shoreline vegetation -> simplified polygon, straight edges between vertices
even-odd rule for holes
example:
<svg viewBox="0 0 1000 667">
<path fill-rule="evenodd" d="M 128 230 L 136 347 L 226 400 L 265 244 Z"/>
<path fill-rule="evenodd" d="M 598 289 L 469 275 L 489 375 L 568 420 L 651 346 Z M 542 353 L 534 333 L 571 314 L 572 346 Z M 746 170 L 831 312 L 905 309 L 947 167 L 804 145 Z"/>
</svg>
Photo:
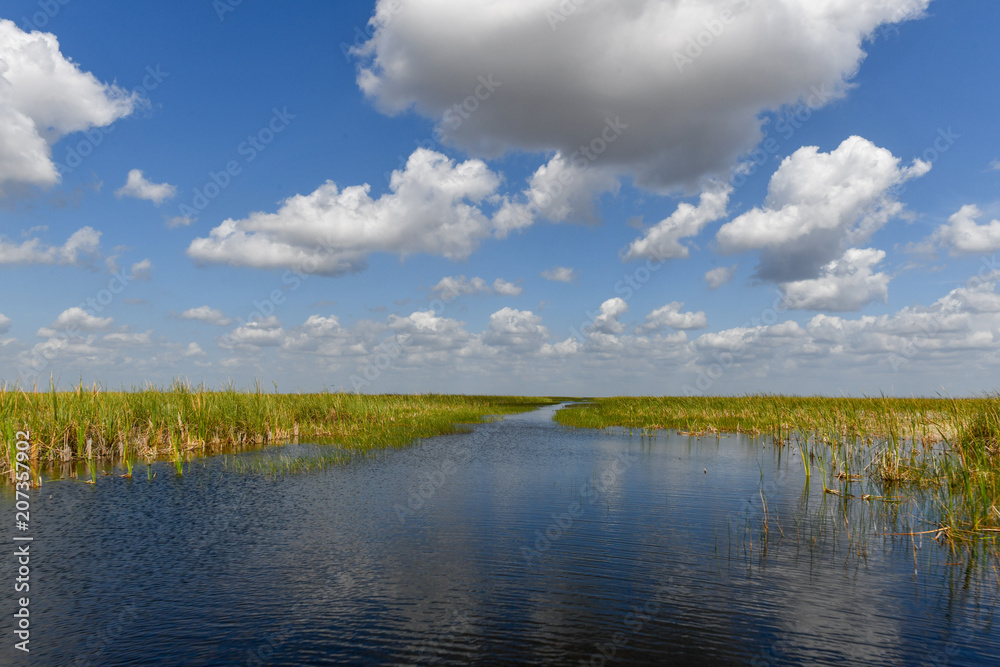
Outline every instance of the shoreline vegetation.
<svg viewBox="0 0 1000 667">
<path fill-rule="evenodd" d="M 157 460 L 173 460 L 179 473 L 185 460 L 198 456 L 248 451 L 272 445 L 299 443 L 337 444 L 355 453 L 404 446 L 419 439 L 459 431 L 461 424 L 478 423 L 492 416 L 521 412 L 559 402 L 550 398 L 422 394 L 418 395 L 370 395 L 347 393 L 276 394 L 263 392 L 259 386 L 247 392 L 231 388 L 214 390 L 177 383 L 166 389 L 149 388 L 110 392 L 96 385 L 88 387 L 81 384 L 72 391 L 27 391 L 14 387 L 0 386 L 0 424 L 5 442 L 0 459 L 0 473 L 9 483 L 15 471 L 17 431 L 30 431 L 32 469 L 37 483 L 38 472 L 62 464 L 86 463 L 92 474 L 100 462 L 120 462 L 129 477 L 136 462 L 148 465 Z"/>
<path fill-rule="evenodd" d="M 997 549 L 1000 536 L 1000 395 L 971 398 L 836 398 L 766 395 L 726 397 L 625 397 L 593 399 L 558 410 L 554 420 L 566 426 L 586 428 L 619 427 L 653 437 L 659 428 L 691 435 L 734 433 L 767 438 L 800 459 L 808 485 L 813 476 L 821 480 L 825 494 L 894 513 L 915 505 L 927 527 L 922 532 L 948 544 L 984 540 Z M 212 390 L 176 382 L 169 387 L 112 391 L 80 385 L 71 391 L 29 391 L 0 385 L 0 429 L 3 433 L 0 474 L 9 483 L 15 476 L 17 431 L 31 431 L 30 465 L 34 484 L 41 483 L 41 471 L 85 466 L 92 483 L 108 464 L 120 465 L 129 478 L 135 465 L 170 460 L 181 475 L 184 463 L 194 457 L 245 452 L 300 442 L 338 446 L 313 460 L 273 457 L 257 469 L 282 473 L 306 470 L 386 448 L 403 447 L 419 439 L 451 433 L 493 417 L 584 398 L 442 395 L 371 395 L 344 393 L 281 394 L 231 388 Z M 235 462 L 233 469 L 246 470 L 245 462 Z"/>
<path fill-rule="evenodd" d="M 599 398 L 557 411 L 555 421 L 567 426 L 589 428 L 619 427 L 653 437 L 656 429 L 669 429 L 693 436 L 729 433 L 771 437 L 776 447 L 788 447 L 801 461 L 808 486 L 811 476 L 821 477 L 824 493 L 840 498 L 845 505 L 858 502 L 895 516 L 906 506 L 917 510 L 925 529 L 905 535 L 927 535 L 942 543 L 987 542 L 995 551 L 1000 537 L 1000 395 L 977 398 L 835 398 L 768 395 L 748 395 L 731 397 L 633 397 Z"/>
</svg>

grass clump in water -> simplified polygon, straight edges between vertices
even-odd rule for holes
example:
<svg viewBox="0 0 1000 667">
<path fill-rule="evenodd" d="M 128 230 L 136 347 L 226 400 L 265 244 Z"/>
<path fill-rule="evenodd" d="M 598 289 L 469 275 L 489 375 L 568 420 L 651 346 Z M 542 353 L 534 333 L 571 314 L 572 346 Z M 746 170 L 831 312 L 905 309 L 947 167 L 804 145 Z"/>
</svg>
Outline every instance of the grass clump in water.
<svg viewBox="0 0 1000 667">
<path fill-rule="evenodd" d="M 820 467 L 824 492 L 865 503 L 916 502 L 932 511 L 921 514 L 929 529 L 923 531 L 949 543 L 984 540 L 995 546 L 1000 534 L 1000 396 L 961 399 L 869 397 L 847 398 L 748 395 L 729 397 L 626 397 L 593 399 L 592 403 L 558 411 L 556 421 L 569 426 L 603 428 L 615 426 L 647 432 L 657 429 L 673 429 L 686 434 L 733 433 L 771 436 L 777 446 L 797 443 L 807 480 L 814 465 Z"/>
</svg>

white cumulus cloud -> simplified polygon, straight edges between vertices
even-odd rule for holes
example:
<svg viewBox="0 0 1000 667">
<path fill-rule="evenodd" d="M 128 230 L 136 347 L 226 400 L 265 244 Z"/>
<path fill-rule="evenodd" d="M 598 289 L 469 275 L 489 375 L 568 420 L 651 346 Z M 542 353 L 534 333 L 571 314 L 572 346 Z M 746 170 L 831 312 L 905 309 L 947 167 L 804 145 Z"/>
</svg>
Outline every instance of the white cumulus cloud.
<svg viewBox="0 0 1000 667">
<path fill-rule="evenodd" d="M 588 328 L 588 332 L 613 335 L 618 335 L 624 332 L 626 326 L 617 319 L 628 310 L 628 305 L 621 297 L 614 297 L 603 302 L 600 307 L 599 312 L 595 317 L 592 323 Z"/>
<path fill-rule="evenodd" d="M 710 289 L 717 289 L 729 283 L 734 276 L 739 265 L 734 265 L 726 267 L 718 267 L 710 270 L 705 273 L 704 278 Z"/>
<path fill-rule="evenodd" d="M 70 307 L 61 313 L 53 323 L 52 328 L 57 331 L 69 331 L 73 330 L 84 331 L 99 331 L 108 329 L 113 323 L 113 319 L 109 317 L 102 318 L 88 313 L 82 308 L 78 307 Z"/>
<path fill-rule="evenodd" d="M 130 271 L 131 278 L 134 280 L 150 280 L 152 276 L 152 262 L 148 258 L 132 264 Z"/>
<path fill-rule="evenodd" d="M 36 237 L 29 239 L 19 244 L 0 238 L 0 265 L 9 264 L 55 264 L 83 266 L 98 253 L 101 233 L 86 225 L 73 233 L 62 246 L 48 245 Z"/>
<path fill-rule="evenodd" d="M 682 312 L 684 303 L 675 301 L 667 304 L 651 312 L 646 318 L 644 324 L 637 327 L 636 332 L 642 334 L 649 333 L 667 328 L 682 330 L 703 328 L 707 326 L 707 316 L 703 311 L 693 312 Z"/>
<path fill-rule="evenodd" d="M 181 313 L 180 317 L 184 319 L 196 320 L 219 326 L 227 326 L 232 323 L 231 319 L 225 316 L 221 310 L 206 305 L 185 310 Z"/>
<path fill-rule="evenodd" d="M 447 276 L 441 279 L 435 286 L 431 288 L 431 292 L 445 299 L 453 299 L 460 295 L 476 294 L 481 293 L 488 292 L 490 288 L 486 281 L 479 277 L 474 277 L 470 280 L 463 275 L 458 276 Z"/>
<path fill-rule="evenodd" d="M 782 282 L 817 278 L 822 268 L 839 257 L 849 248 L 865 241 L 889 220 L 903 213 L 903 206 L 894 198 L 892 189 L 912 178 L 925 174 L 930 168 L 929 163 L 917 159 L 906 168 L 888 151 L 861 137 L 851 136 L 829 153 L 821 153 L 816 146 L 802 147 L 786 158 L 771 177 L 764 206 L 747 212 L 721 227 L 716 237 L 722 252 L 732 253 L 758 249 L 762 251 L 756 275 L 763 280 Z"/>
<path fill-rule="evenodd" d="M 523 290 L 522 287 L 513 283 L 498 278 L 493 281 L 492 287 L 495 294 L 506 296 L 517 296 L 521 294 Z"/>
<path fill-rule="evenodd" d="M 56 35 L 35 31 L 26 34 L 10 20 L 0 19 L 0 195 L 6 183 L 19 183 L 50 187 L 59 181 L 59 172 L 52 158 L 52 146 L 61 138 L 72 133 L 108 125 L 133 111 L 138 98 L 116 86 L 102 83 L 61 53 Z"/>
<path fill-rule="evenodd" d="M 274 315 L 266 318 L 242 324 L 217 340 L 218 344 L 222 349 L 239 350 L 255 350 L 261 348 L 281 346 L 286 339 L 286 332 Z"/>
<path fill-rule="evenodd" d="M 133 169 L 128 172 L 126 184 L 115 192 L 116 196 L 120 198 L 124 196 L 148 200 L 158 204 L 175 196 L 177 187 L 166 183 L 154 183 L 145 178 L 142 170 Z"/>
<path fill-rule="evenodd" d="M 856 311 L 873 301 L 887 302 L 889 276 L 881 272 L 874 272 L 874 268 L 887 256 L 884 251 L 872 248 L 861 249 L 850 249 L 840 258 L 824 266 L 818 278 L 789 282 L 780 284 L 785 296 L 784 301 L 785 306 L 792 309 L 843 311 Z"/>
<path fill-rule="evenodd" d="M 931 240 L 949 249 L 953 255 L 968 254 L 988 254 L 1000 250 L 1000 220 L 995 219 L 987 223 L 980 224 L 975 222 L 985 215 L 976 205 L 966 205 L 949 217 L 948 223 L 939 227 L 932 236 Z"/>
<path fill-rule="evenodd" d="M 529 311 L 524 311 L 508 307 L 504 307 L 490 316 L 488 326 L 482 335 L 482 341 L 488 345 L 503 347 L 516 351 L 537 351 L 549 337 L 549 333 L 546 327 L 541 324 L 541 317 Z"/>
<path fill-rule="evenodd" d="M 725 216 L 729 197 L 733 187 L 724 184 L 714 183 L 702 193 L 697 206 L 684 202 L 679 204 L 675 212 L 654 226 L 641 238 L 635 240 L 623 254 L 624 260 L 685 258 L 689 256 L 689 248 L 679 242 L 683 239 L 695 236 L 708 224 Z"/>
<path fill-rule="evenodd" d="M 435 121 L 441 138 L 465 149 L 492 156 L 507 150 L 558 151 L 569 160 L 599 151 L 600 164 L 632 173 L 638 184 L 657 187 L 694 184 L 706 174 L 722 174 L 761 138 L 761 112 L 778 109 L 812 95 L 820 106 L 843 95 L 864 57 L 863 42 L 881 25 L 918 17 L 931 0 L 862 0 L 755 2 L 747 0 L 628 0 L 592 0 L 570 3 L 573 13 L 561 22 L 559 4 L 550 0 L 465 1 L 409 0 L 404 11 L 391 11 L 396 0 L 379 0 L 375 8 L 373 38 L 354 52 L 359 58 L 358 86 L 386 113 L 395 114 L 411 109 Z M 610 117 L 628 126 L 612 143 L 601 133 Z"/>
<path fill-rule="evenodd" d="M 346 187 L 342 190 L 330 180 L 310 194 L 293 196 L 284 202 L 276 213 L 257 212 L 242 220 L 228 219 L 211 231 L 209 238 L 196 238 L 189 246 L 187 254 L 199 262 L 263 268 L 288 268 L 307 273 L 334 275 L 365 269 L 368 255 L 374 252 L 386 252 L 403 256 L 421 252 L 457 259 L 466 259 L 491 232 L 491 222 L 475 204 L 495 191 L 500 179 L 480 160 L 471 160 L 458 164 L 439 153 L 420 148 L 410 156 L 404 169 L 392 172 L 389 192 L 377 199 L 370 198 L 368 185 Z"/>
<path fill-rule="evenodd" d="M 577 273 L 573 268 L 558 266 L 551 269 L 546 270 L 541 273 L 541 276 L 547 280 L 558 282 L 564 282 L 569 283 L 575 281 L 577 277 Z"/>
<path fill-rule="evenodd" d="M 539 219 L 545 219 L 555 222 L 574 222 L 597 223 L 599 219 L 595 204 L 598 196 L 606 192 L 617 192 L 619 185 L 618 177 L 611 171 L 595 166 L 585 160 L 572 164 L 562 153 L 557 153 L 546 164 L 539 167 L 529 180 L 528 187 L 518 196 L 504 198 L 503 204 L 493 216 L 494 224 L 500 234 L 529 226 Z"/>
<path fill-rule="evenodd" d="M 522 294 L 522 287 L 497 277 L 491 285 L 478 276 L 468 279 L 463 275 L 457 276 L 448 276 L 441 279 L 435 286 L 431 288 L 431 292 L 446 300 L 451 300 L 461 295 L 492 293 L 505 296 L 516 296 Z"/>
</svg>

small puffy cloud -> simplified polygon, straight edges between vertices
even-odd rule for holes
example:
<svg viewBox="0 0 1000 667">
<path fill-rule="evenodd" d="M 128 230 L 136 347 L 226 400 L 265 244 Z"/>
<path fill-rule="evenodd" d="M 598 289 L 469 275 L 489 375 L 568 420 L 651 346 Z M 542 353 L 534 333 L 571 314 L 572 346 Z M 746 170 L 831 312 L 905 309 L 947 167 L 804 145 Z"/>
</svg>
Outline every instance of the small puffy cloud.
<svg viewBox="0 0 1000 667">
<path fill-rule="evenodd" d="M 671 302 L 651 312 L 646 318 L 645 323 L 636 329 L 637 333 L 644 334 L 668 328 L 680 330 L 703 328 L 707 326 L 707 317 L 703 311 L 693 312 L 682 312 L 684 302 Z"/>
<path fill-rule="evenodd" d="M 572 15 L 563 15 L 557 2 L 529 0 L 442 2 L 438 0 L 408 0 L 403 11 L 394 11 L 396 0 L 379 0 L 373 11 L 371 40 L 353 51 L 360 61 L 357 84 L 382 112 L 396 114 L 412 110 L 437 123 L 437 136 L 455 146 L 487 156 L 509 151 L 560 152 L 570 163 L 593 154 L 602 167 L 632 174 L 637 184 L 661 189 L 697 183 L 704 175 L 725 173 L 739 156 L 760 141 L 762 114 L 809 98 L 815 109 L 843 96 L 865 56 L 864 43 L 879 26 L 919 17 L 931 0 L 863 0 L 758 2 L 713 0 L 664 1 L 660 0 L 592 0 L 572 3 Z M 693 59 L 689 51 L 704 35 L 714 41 Z M 606 132 L 609 119 L 623 125 L 618 134 Z M 714 38 L 707 27 L 720 25 L 724 33 Z"/>
<path fill-rule="evenodd" d="M 734 265 L 727 267 L 718 267 L 710 270 L 705 273 L 704 278 L 710 289 L 717 289 L 729 283 L 733 278 L 738 267 L 735 263 Z"/>
<path fill-rule="evenodd" d="M 473 338 L 471 334 L 465 330 L 462 322 L 438 316 L 432 311 L 416 311 L 405 317 L 390 315 L 387 321 L 388 328 L 396 334 L 397 340 L 402 339 L 406 342 L 407 349 L 420 350 L 423 358 L 432 361 L 444 361 L 469 345 Z"/>
<path fill-rule="evenodd" d="M 19 183 L 49 187 L 59 181 L 59 173 L 51 155 L 52 146 L 61 138 L 72 133 L 109 125 L 116 120 L 132 113 L 138 99 L 119 87 L 101 83 L 91 73 L 82 71 L 79 66 L 61 53 L 58 40 L 53 34 L 36 31 L 25 33 L 10 20 L 0 19 L 0 195 L 5 183 Z"/>
<path fill-rule="evenodd" d="M 132 280 L 150 280 L 152 276 L 152 262 L 147 258 L 135 263 L 131 266 L 130 273 Z"/>
<path fill-rule="evenodd" d="M 613 335 L 619 335 L 625 331 L 625 325 L 618 321 L 618 318 L 628 310 L 628 305 L 622 298 L 614 297 L 603 302 L 600 307 L 599 312 L 595 317 L 592 323 L 587 330 L 589 332 Z"/>
<path fill-rule="evenodd" d="M 575 281 L 578 276 L 576 272 L 573 268 L 558 266 L 544 271 L 540 274 L 544 279 L 557 282 L 564 282 L 569 283 Z"/>
<path fill-rule="evenodd" d="M 468 279 L 463 275 L 458 276 L 448 276 L 441 279 L 435 286 L 431 288 L 431 292 L 440 298 L 450 301 L 461 295 L 466 295 L 488 293 L 493 293 L 506 296 L 518 296 L 522 291 L 521 287 L 497 277 L 491 285 L 478 276 Z"/>
<path fill-rule="evenodd" d="M 0 313 L 0 334 L 6 334 L 10 329 L 12 321 L 10 318 Z"/>
<path fill-rule="evenodd" d="M 188 357 L 202 357 L 207 356 L 203 349 L 195 342 L 190 342 L 187 347 L 183 353 L 183 356 Z"/>
<path fill-rule="evenodd" d="M 317 336 L 321 337 L 342 331 L 343 329 L 337 317 L 333 315 L 328 316 L 310 315 L 303 325 L 304 330 L 313 336 Z"/>
<path fill-rule="evenodd" d="M 513 283 L 498 278 L 494 280 L 492 287 L 495 293 L 504 296 L 518 296 L 522 293 L 523 289 L 522 287 Z"/>
<path fill-rule="evenodd" d="M 1000 250 L 1000 220 L 995 220 L 980 225 L 976 221 L 985 215 L 976 205 L 965 205 L 957 212 L 949 217 L 948 223 L 939 227 L 931 237 L 931 241 L 948 248 L 953 255 L 970 254 L 988 254 Z"/>
<path fill-rule="evenodd" d="M 765 281 L 785 282 L 819 277 L 821 269 L 856 244 L 864 242 L 885 223 L 903 212 L 903 206 L 893 197 L 893 189 L 910 179 L 927 173 L 931 164 L 920 160 L 907 167 L 902 167 L 898 158 L 862 137 L 851 136 L 829 153 L 822 153 L 814 146 L 803 147 L 784 159 L 771 178 L 764 206 L 747 212 L 721 227 L 716 237 L 721 251 L 730 253 L 762 249 L 756 275 Z"/>
<path fill-rule="evenodd" d="M 353 186 L 342 189 L 329 180 L 309 195 L 297 195 L 284 201 L 277 213 L 254 213 L 244 220 L 226 220 L 210 232 L 210 237 L 193 240 L 186 253 L 197 261 L 268 269 L 287 268 L 308 273 L 334 275 L 363 270 L 371 252 L 385 252 L 403 256 L 422 252 L 452 259 L 466 259 L 491 232 L 491 222 L 475 204 L 495 191 L 501 181 L 481 160 L 471 160 L 458 164 L 439 153 L 421 148 L 411 154 L 404 169 L 392 172 L 390 192 L 374 200 L 369 195 L 370 185 Z"/>
<path fill-rule="evenodd" d="M 549 336 L 549 332 L 541 323 L 541 317 L 529 311 L 522 311 L 508 307 L 504 307 L 490 316 L 488 326 L 482 335 L 483 342 L 488 345 L 502 347 L 521 352 L 536 351 L 546 342 Z"/>
<path fill-rule="evenodd" d="M 867 249 L 849 249 L 841 258 L 826 265 L 818 278 L 784 283 L 780 286 L 784 293 L 784 303 L 787 308 L 794 309 L 840 311 L 857 311 L 873 301 L 887 302 L 889 276 L 882 272 L 874 273 L 872 269 L 885 258 L 886 252 L 868 247 Z"/>
<path fill-rule="evenodd" d="M 227 326 L 231 324 L 232 320 L 224 315 L 222 311 L 206 305 L 189 309 L 182 312 L 180 318 L 200 321 L 219 326 Z"/>
<path fill-rule="evenodd" d="M 45 244 L 38 237 L 29 239 L 19 244 L 0 238 L 0 265 L 9 264 L 53 264 L 83 266 L 98 253 L 101 233 L 86 225 L 73 233 L 61 247 Z"/>
<path fill-rule="evenodd" d="M 707 224 L 724 217 L 732 187 L 726 184 L 713 183 L 709 188 L 702 192 L 697 206 L 684 202 L 679 205 L 673 214 L 663 220 L 647 231 L 643 237 L 635 240 L 623 254 L 624 261 L 640 259 L 660 259 L 685 258 L 689 256 L 689 248 L 679 242 L 683 239 L 698 235 Z"/>
<path fill-rule="evenodd" d="M 168 228 L 173 228 L 189 226 L 195 222 L 196 218 L 180 215 L 178 216 L 174 216 L 166 219 L 165 223 Z"/>
<path fill-rule="evenodd" d="M 469 281 L 463 274 L 459 276 L 448 276 L 441 279 L 435 286 L 431 288 L 431 292 L 445 299 L 453 299 L 460 295 L 476 294 L 486 292 L 490 289 L 486 281 L 478 277 L 474 277 Z"/>
<path fill-rule="evenodd" d="M 177 187 L 166 183 L 153 183 L 144 177 L 142 170 L 133 169 L 128 172 L 126 184 L 115 192 L 116 197 L 120 198 L 125 196 L 152 201 L 157 205 L 175 196 Z"/>
<path fill-rule="evenodd" d="M 279 347 L 285 340 L 287 334 L 275 316 L 271 316 L 261 320 L 249 322 L 237 327 L 229 333 L 218 339 L 219 346 L 225 349 L 242 350 L 253 350 L 268 347 Z"/>
<path fill-rule="evenodd" d="M 345 336 L 346 332 L 336 316 L 331 315 L 326 317 L 314 314 L 309 316 L 304 324 L 292 331 L 282 344 L 283 349 L 291 351 L 318 351 L 325 354 L 343 354 L 350 345 Z"/>
<path fill-rule="evenodd" d="M 90 314 L 80 307 L 70 307 L 61 313 L 52 325 L 52 329 L 59 331 L 100 331 L 108 329 L 113 323 L 113 319 L 109 317 L 101 318 Z"/>
</svg>

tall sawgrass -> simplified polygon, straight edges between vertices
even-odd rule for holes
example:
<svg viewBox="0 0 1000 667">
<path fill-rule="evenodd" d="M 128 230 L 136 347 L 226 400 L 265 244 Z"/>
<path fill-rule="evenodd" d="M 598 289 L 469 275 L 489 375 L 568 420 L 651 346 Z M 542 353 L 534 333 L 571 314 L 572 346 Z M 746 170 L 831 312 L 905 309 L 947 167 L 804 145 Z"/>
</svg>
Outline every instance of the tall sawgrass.
<svg viewBox="0 0 1000 667">
<path fill-rule="evenodd" d="M 968 411 L 987 399 L 901 398 L 839 398 L 787 396 L 761 394 L 729 397 L 622 397 L 593 399 L 592 403 L 560 411 L 555 420 L 570 426 L 602 428 L 612 426 L 636 429 L 672 429 L 692 433 L 744 433 L 752 435 L 768 434 L 784 443 L 796 431 L 820 435 L 824 439 L 886 436 L 892 433 L 920 441 L 938 440 L 941 436 L 942 418 L 953 414 L 956 406 Z"/>
<path fill-rule="evenodd" d="M 0 452 L 0 474 L 9 479 L 15 455 L 15 430 L 31 430 L 32 450 L 40 465 L 86 460 L 112 459 L 122 461 L 130 475 L 133 461 L 170 458 L 181 473 L 183 461 L 193 455 L 238 451 L 299 440 L 341 444 L 358 451 L 402 446 L 416 439 L 452 432 L 456 424 L 480 422 L 486 416 L 517 412 L 552 403 L 552 399 L 502 396 L 410 395 L 365 395 L 341 393 L 283 394 L 263 392 L 259 385 L 247 392 L 230 387 L 215 391 L 178 382 L 166 388 L 149 387 L 110 392 L 99 386 L 79 385 L 71 391 L 59 391 L 51 384 L 47 391 L 25 390 L 16 386 L 0 386 L 0 415 L 5 445 Z"/>
</svg>

